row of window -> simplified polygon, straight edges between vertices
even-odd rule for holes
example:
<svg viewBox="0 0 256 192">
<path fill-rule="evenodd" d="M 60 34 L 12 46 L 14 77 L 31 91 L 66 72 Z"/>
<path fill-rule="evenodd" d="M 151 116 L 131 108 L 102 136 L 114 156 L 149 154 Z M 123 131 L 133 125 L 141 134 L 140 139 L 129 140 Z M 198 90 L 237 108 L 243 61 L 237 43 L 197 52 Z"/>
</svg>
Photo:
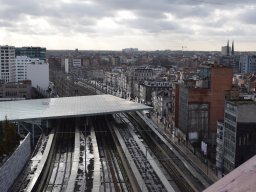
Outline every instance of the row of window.
<svg viewBox="0 0 256 192">
<path fill-rule="evenodd" d="M 234 137 L 235 133 L 230 131 L 231 130 L 226 130 L 224 136 L 226 141 L 227 139 L 233 141 L 231 142 L 235 143 L 235 135 Z"/>
<path fill-rule="evenodd" d="M 226 118 L 234 122 L 236 122 L 236 117 L 230 114 L 225 112 L 225 118 Z"/>
<path fill-rule="evenodd" d="M 235 132 L 235 128 L 236 130 L 235 126 L 232 125 L 226 122 L 225 123 L 225 129 L 229 129 L 230 131 Z"/>
</svg>

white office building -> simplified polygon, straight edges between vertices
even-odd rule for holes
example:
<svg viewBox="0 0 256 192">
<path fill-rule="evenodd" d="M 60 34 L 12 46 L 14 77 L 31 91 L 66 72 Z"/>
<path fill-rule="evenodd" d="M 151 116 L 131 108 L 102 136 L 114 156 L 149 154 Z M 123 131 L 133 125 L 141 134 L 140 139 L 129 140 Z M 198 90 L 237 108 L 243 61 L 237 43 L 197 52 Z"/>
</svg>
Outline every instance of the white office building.
<svg viewBox="0 0 256 192">
<path fill-rule="evenodd" d="M 27 80 L 27 65 L 31 63 L 31 59 L 29 57 L 25 56 L 17 56 L 16 59 L 16 82 L 23 81 L 23 80 Z"/>
<path fill-rule="evenodd" d="M 32 81 L 32 87 L 36 87 L 34 88 L 40 87 L 40 89 L 45 90 L 47 90 L 49 86 L 49 65 L 47 62 L 46 64 L 44 60 L 35 59 L 31 59 L 31 63 L 27 64 L 27 79 Z"/>
<path fill-rule="evenodd" d="M 0 68 L 1 66 L 0 75 L 0 82 L 2 83 L 15 82 L 15 75 L 16 77 L 15 71 L 16 67 L 15 66 L 15 48 L 14 46 L 10 46 L 6 45 L 7 46 L 0 46 L 0 55 L 1 53 L 0 60 Z"/>
</svg>

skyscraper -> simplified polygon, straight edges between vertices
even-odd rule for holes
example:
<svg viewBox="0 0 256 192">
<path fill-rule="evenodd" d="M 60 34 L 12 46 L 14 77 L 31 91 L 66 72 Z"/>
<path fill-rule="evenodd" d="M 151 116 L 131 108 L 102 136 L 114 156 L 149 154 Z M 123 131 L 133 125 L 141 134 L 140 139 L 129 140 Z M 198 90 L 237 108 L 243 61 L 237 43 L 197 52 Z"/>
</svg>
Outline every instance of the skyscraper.
<svg viewBox="0 0 256 192">
<path fill-rule="evenodd" d="M 0 64 L 1 68 L 0 75 L 0 83 L 16 82 L 15 81 L 16 71 L 15 62 L 15 48 L 14 46 L 10 46 L 6 45 L 4 46 L 0 46 L 0 55 L 1 53 Z"/>
</svg>

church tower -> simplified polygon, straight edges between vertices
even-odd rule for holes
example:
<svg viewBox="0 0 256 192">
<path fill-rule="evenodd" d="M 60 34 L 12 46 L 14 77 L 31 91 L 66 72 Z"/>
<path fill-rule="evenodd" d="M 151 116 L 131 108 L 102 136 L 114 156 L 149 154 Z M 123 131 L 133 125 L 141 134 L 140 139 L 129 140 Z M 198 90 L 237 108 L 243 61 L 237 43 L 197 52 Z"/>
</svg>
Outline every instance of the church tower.
<svg viewBox="0 0 256 192">
<path fill-rule="evenodd" d="M 232 44 L 231 55 L 234 56 L 234 41 L 232 41 Z"/>
</svg>

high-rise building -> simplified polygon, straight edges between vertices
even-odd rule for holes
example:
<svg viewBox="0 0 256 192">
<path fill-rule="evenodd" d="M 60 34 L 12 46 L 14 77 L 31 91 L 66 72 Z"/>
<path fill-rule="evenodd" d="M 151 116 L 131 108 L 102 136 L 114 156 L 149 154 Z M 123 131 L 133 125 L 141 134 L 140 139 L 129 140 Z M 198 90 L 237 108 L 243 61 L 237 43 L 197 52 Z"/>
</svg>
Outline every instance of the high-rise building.
<svg viewBox="0 0 256 192">
<path fill-rule="evenodd" d="M 243 163 L 256 154 L 256 120 L 255 116 L 256 112 L 256 102 L 252 100 L 236 99 L 234 100 L 227 100 L 225 103 L 225 108 L 223 134 L 224 135 L 223 140 L 223 164 L 224 172 L 226 173 L 231 171 Z"/>
<path fill-rule="evenodd" d="M 19 48 L 16 48 L 15 51 L 16 56 L 26 56 L 30 58 L 40 58 L 38 59 L 46 61 L 46 48 L 38 47 L 23 47 Z"/>
<path fill-rule="evenodd" d="M 31 63 L 31 59 L 29 57 L 25 56 L 17 56 L 16 59 L 16 82 L 23 81 L 23 80 L 27 80 L 27 65 Z"/>
<path fill-rule="evenodd" d="M 15 61 L 15 48 L 14 46 L 10 46 L 6 45 L 7 46 L 0 46 L 0 55 L 1 53 L 0 62 L 1 69 L 0 74 L 0 83 L 16 82 L 15 81 Z"/>
<path fill-rule="evenodd" d="M 256 72 L 256 55 L 242 55 L 240 56 L 239 65 L 239 72 L 242 73 L 251 73 Z"/>
<path fill-rule="evenodd" d="M 195 142 L 200 142 L 203 140 L 211 145 L 215 145 L 216 140 L 216 136 L 217 120 L 223 119 L 224 113 L 224 107 L 225 91 L 231 90 L 232 86 L 232 82 L 233 72 L 231 67 L 226 67 L 218 65 L 213 65 L 211 66 L 201 66 L 199 74 L 199 79 L 190 81 L 183 84 L 178 84 L 177 91 L 179 91 L 178 98 L 175 98 L 175 111 L 175 116 L 175 126 L 183 139 L 192 143 Z"/>
</svg>

